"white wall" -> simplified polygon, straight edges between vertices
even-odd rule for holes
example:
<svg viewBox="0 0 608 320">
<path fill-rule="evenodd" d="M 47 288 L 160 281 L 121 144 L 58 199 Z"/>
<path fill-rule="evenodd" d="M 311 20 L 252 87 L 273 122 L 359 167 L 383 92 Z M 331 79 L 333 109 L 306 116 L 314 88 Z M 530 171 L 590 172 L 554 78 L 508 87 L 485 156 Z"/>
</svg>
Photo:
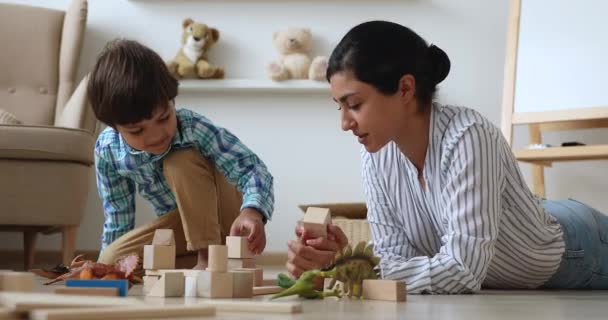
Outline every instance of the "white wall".
<svg viewBox="0 0 608 320">
<path fill-rule="evenodd" d="M 198 19 L 218 28 L 221 34 L 220 41 L 209 56 L 212 62 L 226 67 L 228 77 L 243 78 L 264 78 L 264 65 L 276 56 L 271 43 L 272 31 L 294 25 L 311 27 L 315 38 L 315 54 L 327 54 L 349 28 L 362 21 L 373 19 L 387 19 L 412 27 L 424 37 L 447 51 L 453 63 L 452 71 L 440 90 L 440 101 L 470 106 L 477 109 L 495 123 L 499 125 L 508 1 L 467 0 L 351 1 L 203 0 L 199 1 L 125 0 L 90 0 L 88 26 L 80 69 L 81 76 L 92 67 L 96 55 L 106 41 L 118 37 L 136 39 L 153 48 L 165 58 L 171 58 L 178 48 L 181 30 L 181 20 L 186 17 Z M 267 227 L 269 251 L 284 251 L 287 240 L 291 238 L 295 222 L 301 215 L 296 205 L 300 203 L 332 201 L 361 201 L 363 197 L 359 174 L 358 145 L 352 135 L 339 131 L 339 113 L 327 93 L 310 95 L 280 93 L 272 94 L 233 93 L 229 94 L 180 94 L 177 103 L 182 106 L 187 106 L 208 116 L 217 123 L 232 130 L 266 162 L 275 177 L 276 207 L 273 220 Z M 573 196 L 590 202 L 608 212 L 608 200 L 599 192 L 606 184 L 594 171 L 606 168 L 604 163 L 599 166 L 559 166 L 548 175 L 548 193 L 555 197 Z M 78 249 L 97 249 L 103 218 L 100 202 L 95 191 L 90 196 L 79 236 Z M 153 211 L 139 198 L 137 217 L 138 225 L 154 219 Z M 21 236 L 0 234 L 0 248 L 19 248 Z M 9 1 L 61 8 L 68 6 L 69 0 Z M 39 248 L 59 248 L 59 236 L 47 236 L 40 241 Z M 582 181 L 576 188 L 571 181 Z M 518 139 L 526 136 L 518 132 Z"/>
</svg>

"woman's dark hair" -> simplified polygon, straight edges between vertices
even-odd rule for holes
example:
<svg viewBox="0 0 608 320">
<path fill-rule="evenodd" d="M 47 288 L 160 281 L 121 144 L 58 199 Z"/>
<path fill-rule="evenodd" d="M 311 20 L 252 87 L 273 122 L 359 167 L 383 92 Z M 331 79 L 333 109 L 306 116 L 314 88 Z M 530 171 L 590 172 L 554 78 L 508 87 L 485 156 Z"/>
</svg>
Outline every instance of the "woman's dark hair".
<svg viewBox="0 0 608 320">
<path fill-rule="evenodd" d="M 328 81 L 335 73 L 343 71 L 352 71 L 357 79 L 373 86 L 383 94 L 393 94 L 398 90 L 399 82 L 403 75 L 410 74 L 416 79 L 416 97 L 421 106 L 429 105 L 434 97 L 437 84 L 446 78 L 450 70 L 450 61 L 446 53 L 435 45 L 428 45 L 424 39 L 407 27 L 387 21 L 370 21 L 358 25 L 353 28 L 343 37 L 330 56 L 326 76 Z"/>
</svg>

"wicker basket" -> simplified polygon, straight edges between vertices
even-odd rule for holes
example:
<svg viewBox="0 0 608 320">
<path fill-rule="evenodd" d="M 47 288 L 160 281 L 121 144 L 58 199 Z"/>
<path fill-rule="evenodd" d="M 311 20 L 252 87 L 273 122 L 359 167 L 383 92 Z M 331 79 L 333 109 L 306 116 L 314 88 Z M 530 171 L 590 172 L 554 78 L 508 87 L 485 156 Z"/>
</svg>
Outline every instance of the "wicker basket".
<svg viewBox="0 0 608 320">
<path fill-rule="evenodd" d="M 332 203 L 310 204 L 299 205 L 298 207 L 305 213 L 308 207 L 329 208 L 332 216 L 332 224 L 336 225 L 341 228 L 347 237 L 352 247 L 361 241 L 367 242 L 371 241 L 371 235 L 369 225 L 366 219 L 367 211 L 366 204 L 362 202 L 357 203 Z"/>
<path fill-rule="evenodd" d="M 369 225 L 366 219 L 350 219 L 342 217 L 333 217 L 331 223 L 341 228 L 347 237 L 351 246 L 354 246 L 358 243 L 362 241 L 368 242 L 371 241 L 371 235 Z"/>
</svg>

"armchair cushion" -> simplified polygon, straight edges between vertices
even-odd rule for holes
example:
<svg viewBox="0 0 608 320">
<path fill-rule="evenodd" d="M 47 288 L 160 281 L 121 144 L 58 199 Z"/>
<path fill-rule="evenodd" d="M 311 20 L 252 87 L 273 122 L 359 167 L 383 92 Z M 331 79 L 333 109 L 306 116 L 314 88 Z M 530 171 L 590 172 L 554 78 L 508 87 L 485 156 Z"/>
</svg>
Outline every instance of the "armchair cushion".
<svg viewBox="0 0 608 320">
<path fill-rule="evenodd" d="M 95 139 L 92 134 L 84 130 L 55 127 L 35 126 L 22 126 L 0 125 L 0 159 L 31 160 L 44 160 L 67 161 L 77 162 L 87 165 L 92 165 L 94 161 L 93 154 Z"/>
</svg>

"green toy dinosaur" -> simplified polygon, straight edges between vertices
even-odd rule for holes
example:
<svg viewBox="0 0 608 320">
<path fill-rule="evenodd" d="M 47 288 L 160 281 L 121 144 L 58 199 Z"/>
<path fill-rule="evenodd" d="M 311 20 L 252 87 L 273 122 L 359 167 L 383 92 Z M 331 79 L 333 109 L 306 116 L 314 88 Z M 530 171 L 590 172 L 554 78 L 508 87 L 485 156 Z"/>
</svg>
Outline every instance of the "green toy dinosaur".
<svg viewBox="0 0 608 320">
<path fill-rule="evenodd" d="M 373 245 L 368 245 L 364 242 L 359 242 L 353 251 L 351 247 L 347 246 L 343 251 L 337 254 L 333 262 L 327 267 L 320 270 L 312 270 L 304 272 L 297 281 L 291 279 L 287 276 L 283 274 L 279 274 L 279 286 L 287 289 L 274 296 L 271 299 L 294 295 L 310 299 L 322 299 L 329 296 L 333 296 L 342 297 L 342 292 L 338 289 L 334 288 L 337 281 L 343 282 L 345 290 L 349 297 L 354 296 L 360 298 L 362 294 L 362 283 L 364 279 L 377 279 L 378 275 L 376 267 L 379 263 L 380 259 L 373 255 Z M 315 277 L 328 278 L 332 279 L 329 287 L 330 291 L 325 292 L 316 290 L 314 281 Z"/>
</svg>

